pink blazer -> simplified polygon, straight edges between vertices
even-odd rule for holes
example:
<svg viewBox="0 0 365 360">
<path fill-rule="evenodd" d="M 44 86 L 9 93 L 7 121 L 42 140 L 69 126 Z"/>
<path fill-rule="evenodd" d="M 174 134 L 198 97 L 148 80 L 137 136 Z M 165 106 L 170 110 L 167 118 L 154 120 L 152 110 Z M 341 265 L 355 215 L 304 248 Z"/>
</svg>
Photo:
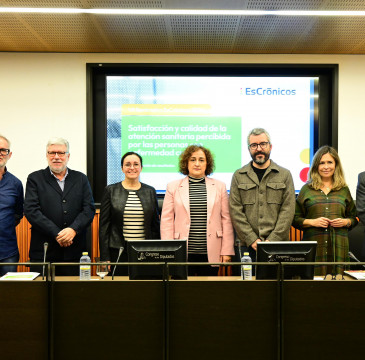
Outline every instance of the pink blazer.
<svg viewBox="0 0 365 360">
<path fill-rule="evenodd" d="M 208 262 L 220 262 L 220 255 L 234 255 L 234 234 L 229 212 L 227 191 L 224 182 L 206 177 L 207 199 L 207 240 Z M 168 184 L 163 205 L 161 219 L 161 240 L 179 239 L 188 240 L 190 225 L 189 186 L 188 177 L 183 178 L 185 179 L 174 181 Z"/>
</svg>

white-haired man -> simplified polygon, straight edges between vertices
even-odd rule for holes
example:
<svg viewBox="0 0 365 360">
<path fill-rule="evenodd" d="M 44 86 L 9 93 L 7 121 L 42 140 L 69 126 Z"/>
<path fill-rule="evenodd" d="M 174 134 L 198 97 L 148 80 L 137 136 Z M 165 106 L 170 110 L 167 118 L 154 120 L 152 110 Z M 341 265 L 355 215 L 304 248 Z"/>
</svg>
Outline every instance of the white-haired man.
<svg viewBox="0 0 365 360">
<path fill-rule="evenodd" d="M 86 249 L 86 231 L 93 219 L 95 212 L 94 202 L 89 182 L 87 178 L 83 173 L 69 169 L 67 165 L 70 157 L 69 144 L 64 138 L 53 138 L 47 143 L 46 154 L 48 165 L 46 169 L 34 172 L 29 175 L 27 181 L 24 208 L 25 215 L 32 226 L 31 233 L 31 241 L 29 255 L 31 262 L 42 262 L 44 254 L 44 243 L 48 243 L 48 248 L 46 261 L 53 262 L 78 262 L 82 254 Z M 60 275 L 77 275 L 77 268 L 71 268 L 59 267 L 56 273 Z"/>
</svg>

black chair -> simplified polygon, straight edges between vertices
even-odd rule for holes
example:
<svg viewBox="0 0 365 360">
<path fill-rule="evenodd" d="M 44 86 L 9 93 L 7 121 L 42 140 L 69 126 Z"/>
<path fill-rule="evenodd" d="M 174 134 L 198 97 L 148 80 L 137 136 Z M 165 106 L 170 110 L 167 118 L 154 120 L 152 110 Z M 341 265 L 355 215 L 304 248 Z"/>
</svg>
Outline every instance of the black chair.
<svg viewBox="0 0 365 360">
<path fill-rule="evenodd" d="M 365 262 L 365 226 L 360 222 L 356 227 L 349 231 L 349 250 L 359 261 L 364 262 Z M 351 262 L 356 262 L 356 260 L 354 259 L 350 259 Z M 359 269 L 365 269 L 360 264 Z M 355 270 L 355 269 L 354 265 L 350 267 Z"/>
</svg>

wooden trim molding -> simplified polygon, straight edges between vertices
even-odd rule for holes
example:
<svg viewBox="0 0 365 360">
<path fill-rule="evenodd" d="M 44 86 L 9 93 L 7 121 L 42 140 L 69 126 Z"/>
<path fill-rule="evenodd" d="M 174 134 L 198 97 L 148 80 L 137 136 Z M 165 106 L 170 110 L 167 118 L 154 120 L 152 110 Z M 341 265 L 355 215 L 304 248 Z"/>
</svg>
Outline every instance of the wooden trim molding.
<svg viewBox="0 0 365 360">
<path fill-rule="evenodd" d="M 29 259 L 29 250 L 31 234 L 31 228 L 30 224 L 24 216 L 21 221 L 16 228 L 16 232 L 18 245 L 20 256 L 19 262 L 27 262 Z M 18 267 L 18 271 L 22 272 L 29 271 L 29 268 L 23 265 L 19 266 Z"/>
<path fill-rule="evenodd" d="M 29 259 L 29 248 L 31 236 L 31 227 L 29 223 L 24 216 L 19 225 L 17 226 L 16 231 L 18 241 L 18 245 L 20 254 L 20 262 L 27 262 Z M 101 211 L 97 210 L 93 221 L 91 225 L 91 252 L 90 257 L 93 263 L 96 257 L 100 257 L 98 237 L 99 231 L 99 220 L 100 212 Z M 290 241 L 299 241 L 302 239 L 303 235 L 302 231 L 298 230 L 291 226 L 290 235 Z M 25 266 L 18 266 L 18 271 L 27 271 L 30 269 Z M 95 276 L 95 267 L 93 267 L 93 273 Z"/>
<path fill-rule="evenodd" d="M 18 245 L 20 256 L 19 262 L 29 262 L 29 249 L 31 237 L 31 226 L 25 216 L 24 216 L 19 224 L 16 228 L 16 232 Z M 98 240 L 99 226 L 99 210 L 96 210 L 95 216 L 91 225 L 91 252 L 90 257 L 93 262 L 95 257 L 100 257 Z M 23 265 L 18 265 L 18 272 L 30 271 L 28 267 Z M 94 272 L 97 270 L 93 268 Z"/>
</svg>

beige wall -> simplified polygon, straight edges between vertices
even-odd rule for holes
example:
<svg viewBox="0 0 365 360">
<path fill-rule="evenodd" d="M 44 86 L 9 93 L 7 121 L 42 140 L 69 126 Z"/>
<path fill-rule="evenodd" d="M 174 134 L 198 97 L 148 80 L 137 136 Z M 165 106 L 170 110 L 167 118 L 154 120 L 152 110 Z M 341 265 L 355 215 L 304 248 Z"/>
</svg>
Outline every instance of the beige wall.
<svg viewBox="0 0 365 360">
<path fill-rule="evenodd" d="M 46 167 L 45 146 L 48 139 L 53 136 L 62 136 L 70 141 L 71 152 L 70 167 L 86 173 L 86 63 L 124 63 L 174 63 L 308 63 L 315 64 L 324 63 L 339 64 L 339 150 L 347 179 L 354 199 L 358 172 L 365 170 L 365 137 L 365 98 L 363 88 L 365 81 L 365 56 L 358 55 L 222 55 L 178 54 L 92 54 L 0 53 L 0 132 L 9 138 L 12 142 L 13 157 L 8 164 L 8 169 L 22 180 L 24 184 L 30 172 Z M 299 134 L 293 134 L 288 141 L 288 152 L 291 144 Z"/>
</svg>

